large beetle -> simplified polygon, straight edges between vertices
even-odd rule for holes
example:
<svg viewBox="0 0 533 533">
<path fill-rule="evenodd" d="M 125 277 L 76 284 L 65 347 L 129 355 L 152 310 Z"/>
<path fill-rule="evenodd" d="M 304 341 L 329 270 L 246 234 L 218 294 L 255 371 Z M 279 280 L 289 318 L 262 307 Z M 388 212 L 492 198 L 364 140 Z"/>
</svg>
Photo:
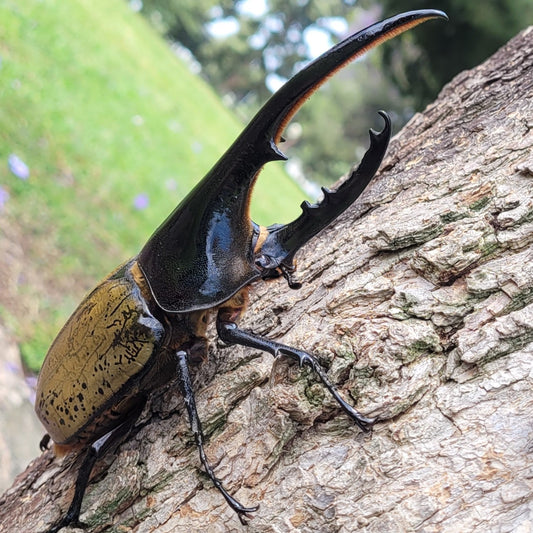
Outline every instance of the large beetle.
<svg viewBox="0 0 533 533">
<path fill-rule="evenodd" d="M 38 382 L 36 410 L 48 433 L 41 442 L 42 450 L 53 439 L 56 453 L 84 450 L 85 455 L 78 473 L 73 500 L 66 514 L 48 532 L 53 533 L 70 524 L 78 526 L 82 500 L 95 461 L 129 432 L 143 408 L 149 394 L 176 377 L 183 393 L 190 423 L 204 468 L 212 481 L 243 522 L 246 515 L 258 507 L 244 507 L 227 492 L 215 475 L 204 453 L 201 424 L 197 413 L 188 362 L 206 356 L 206 325 L 209 314 L 216 312 L 217 335 L 227 344 L 239 344 L 269 352 L 274 356 L 284 355 L 311 367 L 348 416 L 363 430 L 369 430 L 374 420 L 363 416 L 341 398 L 315 357 L 305 352 L 241 330 L 237 323 L 246 306 L 249 285 L 257 280 L 284 277 L 292 288 L 299 287 L 292 279 L 295 253 L 355 201 L 377 171 L 387 147 L 391 131 L 390 119 L 386 113 L 379 112 L 386 124 L 380 133 L 370 131 L 370 147 L 358 167 L 336 191 L 324 190 L 324 199 L 314 206 L 304 201 L 301 215 L 289 224 L 262 227 L 249 220 L 249 203 L 253 185 L 263 165 L 268 162 L 287 159 L 278 147 L 285 126 L 305 100 L 333 73 L 370 48 L 428 19 L 447 17 L 444 13 L 434 10 L 421 10 L 401 14 L 373 25 L 351 36 L 309 64 L 273 95 L 213 168 L 177 207 L 151 237 L 138 255 L 115 270 L 86 297 L 61 330 L 48 351 Z"/>
</svg>

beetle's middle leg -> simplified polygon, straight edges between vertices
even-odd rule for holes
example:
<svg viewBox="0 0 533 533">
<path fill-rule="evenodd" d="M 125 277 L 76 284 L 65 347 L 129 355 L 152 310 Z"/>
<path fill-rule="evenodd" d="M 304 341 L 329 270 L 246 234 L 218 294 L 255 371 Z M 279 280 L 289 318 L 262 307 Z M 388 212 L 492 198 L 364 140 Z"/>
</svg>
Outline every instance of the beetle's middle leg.
<svg viewBox="0 0 533 533">
<path fill-rule="evenodd" d="M 219 337 L 228 344 L 238 344 L 262 350 L 272 354 L 275 357 L 282 355 L 287 356 L 297 361 L 300 366 L 306 365 L 310 366 L 341 407 L 354 421 L 363 431 L 368 431 L 376 419 L 365 417 L 356 410 L 342 398 L 334 386 L 329 380 L 324 370 L 316 358 L 307 352 L 279 343 L 239 329 L 235 322 L 225 319 L 224 315 L 224 311 L 219 312 L 217 319 L 217 329 Z"/>
<path fill-rule="evenodd" d="M 228 493 L 220 481 L 215 475 L 213 469 L 209 463 L 204 450 L 204 437 L 199 417 L 197 412 L 194 393 L 188 365 L 188 352 L 181 350 L 176 352 L 178 367 L 179 380 L 188 414 L 191 430 L 193 432 L 195 440 L 199 453 L 201 461 L 207 474 L 215 486 L 221 493 L 231 508 L 237 513 L 242 524 L 246 526 L 245 516 L 249 513 L 256 512 L 259 506 L 249 507 L 245 507 Z"/>
</svg>

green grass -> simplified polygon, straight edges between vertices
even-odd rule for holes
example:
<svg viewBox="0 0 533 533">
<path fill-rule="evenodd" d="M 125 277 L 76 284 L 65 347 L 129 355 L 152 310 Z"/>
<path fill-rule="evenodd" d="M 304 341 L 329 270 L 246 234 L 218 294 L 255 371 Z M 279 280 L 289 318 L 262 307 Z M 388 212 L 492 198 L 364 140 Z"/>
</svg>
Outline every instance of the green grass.
<svg viewBox="0 0 533 533">
<path fill-rule="evenodd" d="M 190 72 L 140 16 L 130 11 L 124 0 L 0 0 L 0 187 L 9 193 L 9 198 L 0 214 L 0 235 L 21 247 L 21 276 L 0 295 L 0 317 L 18 337 L 27 364 L 36 369 L 57 330 L 85 292 L 104 274 L 138 251 L 149 235 L 225 150 L 243 127 L 202 80 Z M 284 222 L 297 215 L 303 195 L 284 174 L 279 164 L 271 164 L 258 181 L 252 206 L 253 217 L 261 223 Z M 30 168 L 30 178 L 22 181 L 9 171 L 7 161 L 10 154 L 17 154 Z M 134 198 L 144 192 L 150 201 L 147 209 L 134 209 Z"/>
</svg>

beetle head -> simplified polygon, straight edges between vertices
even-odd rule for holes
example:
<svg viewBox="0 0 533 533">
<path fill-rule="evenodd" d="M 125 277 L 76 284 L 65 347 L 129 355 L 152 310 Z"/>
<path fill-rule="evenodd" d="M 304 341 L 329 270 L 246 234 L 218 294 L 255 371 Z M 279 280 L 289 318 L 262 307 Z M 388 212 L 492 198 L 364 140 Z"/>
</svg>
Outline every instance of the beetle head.
<svg viewBox="0 0 533 533">
<path fill-rule="evenodd" d="M 261 169 L 267 162 L 287 159 L 277 146 L 286 125 L 309 96 L 339 69 L 374 46 L 430 18 L 448 18 L 438 10 L 421 10 L 401 14 L 373 25 L 349 37 L 306 66 L 274 94 L 260 110 L 224 155 L 155 232 L 140 252 L 138 262 L 158 305 L 167 312 L 187 312 L 192 310 L 213 307 L 227 300 L 243 287 L 256 279 L 284 275 L 294 287 L 290 276 L 296 251 L 354 202 L 376 172 L 386 150 L 391 131 L 389 117 L 381 111 L 386 126 L 381 133 L 370 132 L 371 146 L 357 170 L 334 192 L 324 190 L 324 199 L 318 205 L 302 204 L 303 214 L 291 223 L 262 229 L 250 220 L 249 205 L 253 186 Z"/>
</svg>

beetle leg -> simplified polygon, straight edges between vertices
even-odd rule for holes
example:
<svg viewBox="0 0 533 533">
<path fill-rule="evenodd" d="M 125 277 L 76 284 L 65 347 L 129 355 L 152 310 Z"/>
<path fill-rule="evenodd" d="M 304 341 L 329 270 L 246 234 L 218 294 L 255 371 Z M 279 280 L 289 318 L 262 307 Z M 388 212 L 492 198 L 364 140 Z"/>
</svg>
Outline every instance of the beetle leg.
<svg viewBox="0 0 533 533">
<path fill-rule="evenodd" d="M 40 450 L 43 452 L 50 448 L 49 447 L 49 446 L 51 439 L 50 435 L 47 432 L 42 438 L 40 441 L 39 446 Z"/>
<path fill-rule="evenodd" d="M 87 450 L 76 479 L 74 497 L 68 510 L 62 519 L 47 531 L 47 533 L 56 533 L 65 527 L 69 526 L 82 528 L 86 526 L 79 519 L 83 498 L 88 485 L 91 473 L 95 463 L 99 459 L 125 436 L 128 434 L 144 408 L 145 402 L 144 400 L 129 416 L 123 423 L 107 433 L 91 444 Z"/>
<path fill-rule="evenodd" d="M 266 351 L 276 357 L 283 355 L 287 356 L 297 361 L 300 366 L 307 365 L 315 372 L 324 385 L 347 414 L 364 431 L 369 431 L 376 419 L 366 417 L 357 411 L 342 398 L 334 386 L 329 380 L 324 370 L 316 358 L 307 352 L 276 342 L 242 330 L 233 322 L 224 321 L 219 319 L 217 321 L 217 329 L 219 337 L 225 342 L 229 344 L 238 344 Z"/>
<path fill-rule="evenodd" d="M 179 379 L 187 410 L 191 429 L 194 435 L 195 440 L 199 453 L 200 459 L 208 476 L 216 487 L 221 493 L 229 505 L 238 515 L 240 520 L 243 525 L 247 524 L 245 518 L 248 513 L 256 512 L 259 506 L 249 507 L 245 507 L 228 493 L 220 481 L 215 475 L 213 469 L 209 463 L 204 448 L 204 437 L 199 417 L 197 412 L 193 388 L 188 366 L 188 353 L 183 351 L 176 352 L 178 361 Z"/>
</svg>

